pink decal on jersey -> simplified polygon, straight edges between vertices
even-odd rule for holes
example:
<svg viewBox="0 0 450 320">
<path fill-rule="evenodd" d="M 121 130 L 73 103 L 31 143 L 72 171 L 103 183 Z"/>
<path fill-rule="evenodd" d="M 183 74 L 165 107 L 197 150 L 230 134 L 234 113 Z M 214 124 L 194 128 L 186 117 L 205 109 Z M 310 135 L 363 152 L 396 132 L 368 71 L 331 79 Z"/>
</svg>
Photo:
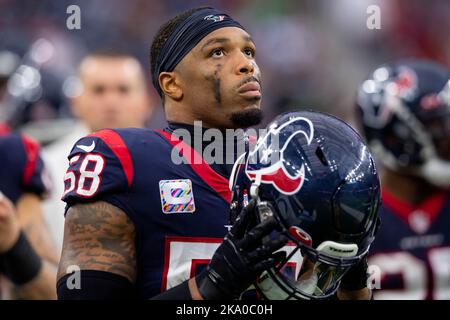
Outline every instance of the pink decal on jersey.
<svg viewBox="0 0 450 320">
<path fill-rule="evenodd" d="M 118 158 L 121 164 L 126 177 L 127 178 L 128 186 L 131 186 L 133 179 L 133 165 L 130 153 L 125 143 L 118 133 L 110 129 L 106 129 L 89 135 L 90 136 L 97 137 L 104 141 L 106 144 L 113 152 Z"/>
<path fill-rule="evenodd" d="M 25 135 L 22 135 L 22 139 L 27 159 L 25 167 L 23 173 L 23 181 L 24 185 L 28 185 L 32 177 L 35 172 L 36 167 L 39 156 L 39 146 L 38 142 L 31 138 Z"/>
<path fill-rule="evenodd" d="M 445 191 L 438 192 L 434 194 L 418 205 L 413 205 L 402 200 L 386 190 L 382 188 L 382 200 L 384 205 L 385 205 L 407 224 L 411 226 L 417 214 L 419 213 L 426 217 L 430 226 L 437 217 L 441 211 L 446 202 L 449 194 Z"/>
<path fill-rule="evenodd" d="M 231 202 L 231 192 L 228 187 L 228 180 L 220 175 L 211 168 L 195 150 L 195 149 L 190 146 L 169 133 L 161 130 L 154 130 L 157 132 L 162 135 L 162 136 L 182 153 L 186 150 L 190 150 L 190 152 L 194 161 L 189 161 L 189 164 L 197 175 L 208 185 L 220 195 L 225 200 L 229 203 Z"/>
</svg>

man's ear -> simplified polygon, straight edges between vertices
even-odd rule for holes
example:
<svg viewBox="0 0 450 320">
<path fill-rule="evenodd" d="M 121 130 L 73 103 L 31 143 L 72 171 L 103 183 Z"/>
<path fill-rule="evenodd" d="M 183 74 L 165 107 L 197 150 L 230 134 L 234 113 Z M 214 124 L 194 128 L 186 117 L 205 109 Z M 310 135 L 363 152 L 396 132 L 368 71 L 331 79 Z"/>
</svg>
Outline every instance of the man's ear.
<svg viewBox="0 0 450 320">
<path fill-rule="evenodd" d="M 162 72 L 159 76 L 159 83 L 161 88 L 165 95 L 173 99 L 174 100 L 180 100 L 183 96 L 183 91 L 179 83 L 179 81 L 177 76 L 175 72 Z"/>
</svg>

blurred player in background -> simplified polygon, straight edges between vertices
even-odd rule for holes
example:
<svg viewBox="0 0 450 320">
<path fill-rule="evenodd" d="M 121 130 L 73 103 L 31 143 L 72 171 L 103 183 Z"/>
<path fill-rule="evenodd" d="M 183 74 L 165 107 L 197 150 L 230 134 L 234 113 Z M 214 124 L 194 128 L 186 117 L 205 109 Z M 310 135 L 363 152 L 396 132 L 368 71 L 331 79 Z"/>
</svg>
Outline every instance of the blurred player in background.
<svg viewBox="0 0 450 320">
<path fill-rule="evenodd" d="M 54 187 L 49 199 L 44 203 L 44 208 L 52 233 L 59 250 L 62 245 L 64 220 L 60 212 L 64 211 L 65 204 L 61 199 L 64 189 L 63 179 L 68 166 L 67 157 L 73 144 L 82 137 L 92 132 L 105 128 L 138 127 L 144 127 L 151 114 L 152 106 L 142 66 L 135 58 L 123 52 L 107 50 L 92 53 L 83 59 L 79 67 L 79 87 L 72 101 L 72 112 L 79 121 L 72 132 L 43 149 L 43 157 L 49 171 Z"/>
<path fill-rule="evenodd" d="M 0 135 L 0 298 L 9 299 L 56 299 L 55 280 L 58 256 L 43 216 L 41 205 L 41 198 L 47 193 L 48 185 L 44 171 L 43 163 L 39 155 L 39 147 L 36 142 L 25 136 L 13 133 Z"/>
<path fill-rule="evenodd" d="M 380 210 L 382 225 L 372 248 L 369 264 L 381 269 L 381 290 L 375 290 L 375 299 L 450 299 L 450 200 L 449 196 L 450 178 L 450 74 L 447 68 L 434 62 L 421 60 L 406 60 L 381 66 L 374 71 L 368 80 L 364 81 L 358 92 L 357 107 L 369 145 L 383 166 L 381 177 L 383 206 Z"/>
<path fill-rule="evenodd" d="M 56 250 L 44 220 L 41 205 L 41 198 L 47 191 L 42 161 L 39 155 L 39 148 L 37 143 L 26 137 L 18 134 L 9 134 L 0 136 L 0 275 L 0 288 L 1 298 L 12 299 L 56 299 L 55 283 L 56 269 L 58 258 Z"/>
<path fill-rule="evenodd" d="M 58 256 L 44 219 L 40 200 L 48 193 L 51 184 L 45 172 L 43 162 L 40 156 L 38 143 L 27 136 L 11 132 L 7 124 L 1 124 L 0 135 L 0 299 L 52 299 L 56 298 L 55 283 L 56 269 Z M 0 53 L 0 108 L 1 118 L 6 120 L 8 111 L 6 103 L 3 103 L 6 95 L 8 81 L 18 65 L 19 58 L 14 59 L 14 55 L 10 52 L 4 51 Z"/>
</svg>

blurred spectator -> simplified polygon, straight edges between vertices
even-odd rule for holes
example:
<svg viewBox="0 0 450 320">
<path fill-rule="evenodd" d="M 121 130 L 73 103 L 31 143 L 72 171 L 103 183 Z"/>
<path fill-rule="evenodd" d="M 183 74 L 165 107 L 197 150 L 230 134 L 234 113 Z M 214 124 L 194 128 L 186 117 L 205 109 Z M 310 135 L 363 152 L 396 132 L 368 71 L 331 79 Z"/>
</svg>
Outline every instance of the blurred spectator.
<svg viewBox="0 0 450 320">
<path fill-rule="evenodd" d="M 39 151 L 39 145 L 28 137 L 12 132 L 5 121 L 9 120 L 12 110 L 8 102 L 8 85 L 20 62 L 19 56 L 10 51 L 2 50 L 0 54 L 0 299 L 54 299 L 56 295 L 56 267 L 58 259 L 58 255 L 48 230 L 42 210 L 41 199 L 47 194 L 50 184 L 45 173 L 43 163 Z"/>
<path fill-rule="evenodd" d="M 84 58 L 79 67 L 79 77 L 69 80 L 66 90 L 72 98 L 72 112 L 78 120 L 76 125 L 70 133 L 44 148 L 43 155 L 46 164 L 49 168 L 54 187 L 51 196 L 46 202 L 44 207 L 51 230 L 57 244 L 61 248 L 62 243 L 64 220 L 64 203 L 60 200 L 64 189 L 64 176 L 68 165 L 67 156 L 77 140 L 90 133 L 105 128 L 132 127 L 144 127 L 152 111 L 152 106 L 142 68 L 136 59 L 122 52 L 108 51 L 100 51 L 91 54 Z"/>
</svg>

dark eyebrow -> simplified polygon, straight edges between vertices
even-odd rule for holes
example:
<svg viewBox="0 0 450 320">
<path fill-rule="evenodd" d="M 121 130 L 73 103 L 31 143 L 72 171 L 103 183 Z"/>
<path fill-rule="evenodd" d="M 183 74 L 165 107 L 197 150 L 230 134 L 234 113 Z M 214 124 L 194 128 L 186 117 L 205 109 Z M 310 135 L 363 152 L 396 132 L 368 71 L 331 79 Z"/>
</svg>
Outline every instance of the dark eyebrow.
<svg viewBox="0 0 450 320">
<path fill-rule="evenodd" d="M 255 43 L 252 37 L 248 35 L 246 36 L 244 36 L 244 40 L 248 42 L 250 42 L 254 44 L 255 44 Z"/>
<path fill-rule="evenodd" d="M 209 40 L 203 45 L 201 50 L 202 50 L 206 47 L 210 45 L 215 43 L 219 43 L 223 44 L 231 41 L 227 38 L 213 38 Z"/>
</svg>

